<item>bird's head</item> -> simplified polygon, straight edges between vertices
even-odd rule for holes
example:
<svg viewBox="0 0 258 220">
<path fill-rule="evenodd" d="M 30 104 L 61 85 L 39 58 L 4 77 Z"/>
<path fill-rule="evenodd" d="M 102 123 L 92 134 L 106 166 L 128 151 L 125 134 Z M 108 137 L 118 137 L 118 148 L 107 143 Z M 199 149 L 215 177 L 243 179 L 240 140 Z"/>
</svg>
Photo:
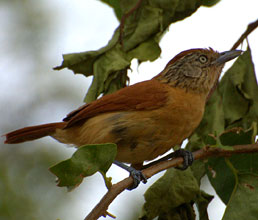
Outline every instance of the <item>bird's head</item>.
<svg viewBox="0 0 258 220">
<path fill-rule="evenodd" d="M 189 90 L 208 94 L 209 92 L 217 81 L 220 75 L 225 62 L 231 60 L 240 55 L 243 52 L 239 50 L 226 51 L 221 53 L 217 52 L 210 48 L 208 49 L 192 49 L 184 51 L 175 56 L 166 66 L 162 72 L 154 78 L 164 83 L 170 84 L 170 86 L 183 88 L 189 91 Z"/>
</svg>

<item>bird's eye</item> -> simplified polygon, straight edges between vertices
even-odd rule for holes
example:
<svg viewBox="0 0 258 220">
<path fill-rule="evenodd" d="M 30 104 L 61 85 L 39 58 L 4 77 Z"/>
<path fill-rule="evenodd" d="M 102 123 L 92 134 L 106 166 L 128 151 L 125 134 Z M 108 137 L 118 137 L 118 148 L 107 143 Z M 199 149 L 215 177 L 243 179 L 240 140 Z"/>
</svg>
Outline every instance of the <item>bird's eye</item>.
<svg viewBox="0 0 258 220">
<path fill-rule="evenodd" d="M 208 60 L 207 56 L 203 55 L 202 54 L 199 58 L 199 61 L 202 63 L 206 63 Z"/>
</svg>

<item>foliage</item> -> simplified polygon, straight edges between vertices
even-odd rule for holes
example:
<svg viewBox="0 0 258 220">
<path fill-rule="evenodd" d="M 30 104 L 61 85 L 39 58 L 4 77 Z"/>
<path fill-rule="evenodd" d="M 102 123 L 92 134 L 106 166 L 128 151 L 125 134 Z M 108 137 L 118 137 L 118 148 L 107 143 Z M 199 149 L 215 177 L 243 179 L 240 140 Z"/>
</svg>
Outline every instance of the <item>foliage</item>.
<svg viewBox="0 0 258 220">
<path fill-rule="evenodd" d="M 250 48 L 248 50 L 242 54 L 228 71 L 224 75 L 216 90 L 208 102 L 203 119 L 200 125 L 192 136 L 189 141 L 188 148 L 194 150 L 208 144 L 223 148 L 236 145 L 253 144 L 257 134 L 258 112 L 258 100 L 257 98 L 258 90 Z M 257 209 L 251 205 L 244 208 L 245 211 L 239 207 L 242 203 L 237 204 L 239 199 L 244 201 L 248 196 L 250 200 L 257 200 L 257 194 L 253 192 L 257 183 L 257 168 L 258 154 L 244 155 L 235 155 L 229 158 L 212 158 L 203 164 L 206 170 L 205 174 L 207 174 L 212 185 L 221 199 L 227 206 L 223 219 L 233 219 L 237 212 L 239 217 L 247 214 L 251 218 L 257 216 Z M 253 217 L 249 214 L 254 212 Z"/>
<path fill-rule="evenodd" d="M 56 71 L 65 68 L 71 69 L 75 74 L 78 73 L 87 76 L 93 75 L 94 78 L 85 98 L 85 102 L 90 102 L 94 100 L 101 94 L 109 94 L 125 86 L 128 80 L 127 71 L 130 67 L 131 60 L 135 58 L 140 62 L 147 61 L 152 61 L 158 58 L 161 52 L 159 45 L 160 38 L 165 32 L 170 24 L 183 19 L 189 16 L 193 13 L 202 5 L 210 6 L 218 2 L 218 0 L 209 1 L 207 0 L 161 0 L 148 0 L 150 1 L 134 0 L 130 1 L 126 0 L 115 1 L 109 0 L 102 0 L 114 8 L 117 18 L 121 21 L 121 25 L 116 29 L 112 38 L 106 46 L 96 51 L 92 51 L 68 54 L 63 55 L 63 63 L 59 66 L 54 68 Z"/>
<path fill-rule="evenodd" d="M 202 5 L 211 6 L 219 1 L 183 0 L 184 1 L 173 0 L 125 1 L 101 0 L 112 7 L 120 23 L 108 45 L 97 51 L 92 51 L 73 54 L 67 54 L 63 56 L 64 60 L 62 64 L 54 69 L 58 70 L 69 67 L 73 72 L 95 77 L 84 101 L 89 102 L 97 98 L 101 93 L 106 94 L 111 93 L 125 86 L 127 79 L 127 71 L 130 67 L 131 60 L 135 58 L 140 62 L 149 60 L 153 61 L 160 55 L 161 51 L 158 43 L 170 24 L 188 17 Z M 230 158 L 212 158 L 206 161 L 195 161 L 192 167 L 183 172 L 171 168 L 145 192 L 145 202 L 141 219 L 152 219 L 156 217 L 160 219 L 196 219 L 193 204 L 197 206 L 201 220 L 208 220 L 207 206 L 213 197 L 200 189 L 200 183 L 203 176 L 208 175 L 210 182 L 223 202 L 227 205 L 223 220 L 242 218 L 248 215 L 249 219 L 256 219 L 258 212 L 256 205 L 258 196 L 257 192 L 258 154 L 250 155 L 237 155 Z M 258 90 L 250 47 L 248 48 L 225 74 L 212 96 L 208 101 L 203 119 L 196 131 L 189 139 L 187 148 L 194 151 L 207 145 L 232 150 L 232 146 L 236 145 L 253 144 L 257 134 L 258 112 Z M 76 187 L 82 180 L 82 176 L 91 175 L 100 169 L 96 166 L 93 172 L 84 173 L 77 167 L 70 166 L 76 154 L 79 155 L 80 148 L 72 158 L 57 165 L 51 169 L 59 178 L 59 185 Z M 81 167 L 91 166 L 84 157 L 78 163 Z M 67 171 L 71 173 L 76 173 L 76 177 L 69 176 L 71 183 L 65 183 Z M 111 160 L 106 168 L 100 172 L 104 173 L 113 161 Z M 251 200 L 252 204 L 242 207 Z M 85 150 L 90 146 L 84 146 Z"/>
<path fill-rule="evenodd" d="M 89 102 L 96 99 L 99 95 L 111 93 L 125 86 L 128 80 L 127 72 L 130 67 L 132 59 L 136 59 L 140 62 L 153 61 L 158 58 L 161 52 L 159 42 L 162 36 L 167 30 L 170 24 L 186 18 L 196 11 L 201 6 L 213 6 L 219 0 L 150 0 L 146 1 L 138 0 L 122 0 L 118 1 L 112 0 L 101 0 L 113 8 L 117 18 L 121 24 L 115 31 L 113 36 L 106 46 L 96 51 L 91 51 L 63 55 L 63 63 L 53 69 L 60 70 L 66 67 L 76 73 L 82 74 L 87 77 L 93 75 L 94 79 L 84 101 Z M 211 184 L 227 207 L 224 215 L 223 220 L 236 219 L 242 219 L 246 216 L 250 219 L 257 219 L 258 213 L 257 205 L 258 199 L 257 191 L 258 185 L 258 154 L 250 155 L 236 155 L 229 158 L 212 158 L 205 161 L 195 161 L 192 167 L 183 172 L 173 169 L 167 170 L 165 174 L 146 191 L 141 219 L 152 219 L 156 217 L 160 219 L 195 219 L 196 215 L 193 208 L 194 203 L 197 206 L 201 220 L 208 220 L 207 208 L 213 197 L 200 189 L 200 183 L 203 176 L 207 175 Z M 230 150 L 235 145 L 253 144 L 257 134 L 258 112 L 258 90 L 250 47 L 246 51 L 237 60 L 231 68 L 226 72 L 214 93 L 208 101 L 203 119 L 196 131 L 189 139 L 187 148 L 193 151 L 208 145 L 212 147 L 218 147 Z M 58 177 L 58 186 L 65 186 L 72 190 L 82 182 L 83 178 L 94 174 L 99 171 L 104 177 L 106 185 L 110 187 L 111 181 L 106 178 L 105 174 L 111 165 L 116 155 L 116 146 L 112 144 L 104 144 L 100 145 L 91 145 L 83 146 L 76 151 L 71 158 L 57 164 L 49 169 Z"/>
<path fill-rule="evenodd" d="M 61 162 L 56 165 L 51 167 L 50 171 L 58 177 L 58 186 L 66 186 L 70 190 L 78 186 L 82 181 L 84 177 L 90 176 L 94 174 L 98 171 L 103 175 L 107 186 L 111 185 L 112 182 L 106 181 L 105 174 L 114 161 L 116 154 L 116 144 L 97 144 L 91 145 L 82 146 L 73 154 L 71 158 Z"/>
<path fill-rule="evenodd" d="M 190 219 L 195 220 L 195 215 L 193 209 L 192 210 L 193 201 L 198 201 L 206 199 L 199 187 L 199 185 L 190 168 L 183 172 L 172 168 L 171 168 L 157 181 L 148 189 L 144 196 L 145 197 L 144 212 L 142 219 L 152 219 L 159 215 L 163 219 Z M 208 205 L 208 203 L 205 204 Z"/>
</svg>

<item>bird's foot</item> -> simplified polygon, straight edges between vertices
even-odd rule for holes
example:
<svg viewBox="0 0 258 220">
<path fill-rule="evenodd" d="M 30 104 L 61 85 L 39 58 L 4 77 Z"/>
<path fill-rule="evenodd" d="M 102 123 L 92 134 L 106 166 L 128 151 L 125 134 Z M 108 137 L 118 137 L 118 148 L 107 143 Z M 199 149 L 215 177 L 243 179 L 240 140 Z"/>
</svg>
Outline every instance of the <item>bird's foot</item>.
<svg viewBox="0 0 258 220">
<path fill-rule="evenodd" d="M 188 168 L 190 166 L 191 166 L 194 160 L 194 158 L 192 152 L 187 150 L 181 149 L 180 149 L 173 152 L 173 156 L 176 157 L 183 157 L 184 161 L 182 165 L 182 166 L 178 167 L 174 167 L 177 169 L 184 170 Z"/>
<path fill-rule="evenodd" d="M 131 171 L 129 171 L 130 175 L 131 176 L 133 177 L 133 181 L 134 181 L 132 185 L 126 189 L 131 190 L 132 190 L 138 187 L 139 183 L 142 181 L 144 184 L 147 183 L 147 179 L 144 175 L 140 170 L 136 170 L 136 169 L 132 167 L 128 167 L 131 168 Z"/>
<path fill-rule="evenodd" d="M 114 165 L 115 164 L 120 167 L 126 170 L 130 173 L 130 177 L 131 175 L 133 179 L 133 184 L 129 187 L 126 189 L 131 190 L 132 190 L 138 187 L 139 183 L 142 181 L 144 184 L 147 183 L 147 179 L 144 175 L 140 170 L 136 170 L 135 168 L 125 165 L 125 164 L 118 161 L 114 161 Z"/>
</svg>

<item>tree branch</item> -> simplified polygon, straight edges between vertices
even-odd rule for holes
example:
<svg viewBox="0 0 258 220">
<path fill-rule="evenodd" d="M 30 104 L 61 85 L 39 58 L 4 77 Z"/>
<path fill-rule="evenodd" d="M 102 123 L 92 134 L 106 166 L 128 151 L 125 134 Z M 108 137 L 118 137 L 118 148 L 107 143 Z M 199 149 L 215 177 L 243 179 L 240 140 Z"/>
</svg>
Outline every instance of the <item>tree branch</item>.
<svg viewBox="0 0 258 220">
<path fill-rule="evenodd" d="M 130 186 L 133 182 L 132 177 L 129 177 L 113 185 L 103 197 L 101 200 L 89 214 L 84 220 L 95 220 L 104 215 L 105 216 L 107 212 L 108 207 L 115 198 L 122 192 Z M 249 153 L 253 153 L 258 152 L 258 143 L 254 144 L 246 145 L 237 145 L 232 148 L 235 150 L 225 150 L 221 148 L 209 147 L 207 146 L 197 151 L 193 152 L 195 160 L 202 159 L 206 159 L 210 157 L 229 157 L 235 154 Z M 183 158 L 175 158 L 170 160 L 161 162 L 157 164 L 142 171 L 146 178 L 149 178 L 158 173 L 169 168 L 178 166 L 183 163 Z"/>
<path fill-rule="evenodd" d="M 236 49 L 247 37 L 251 32 L 257 28 L 258 24 L 258 18 L 256 21 L 249 24 L 246 30 L 241 36 L 238 40 L 233 46 L 231 49 L 232 50 Z"/>
</svg>

